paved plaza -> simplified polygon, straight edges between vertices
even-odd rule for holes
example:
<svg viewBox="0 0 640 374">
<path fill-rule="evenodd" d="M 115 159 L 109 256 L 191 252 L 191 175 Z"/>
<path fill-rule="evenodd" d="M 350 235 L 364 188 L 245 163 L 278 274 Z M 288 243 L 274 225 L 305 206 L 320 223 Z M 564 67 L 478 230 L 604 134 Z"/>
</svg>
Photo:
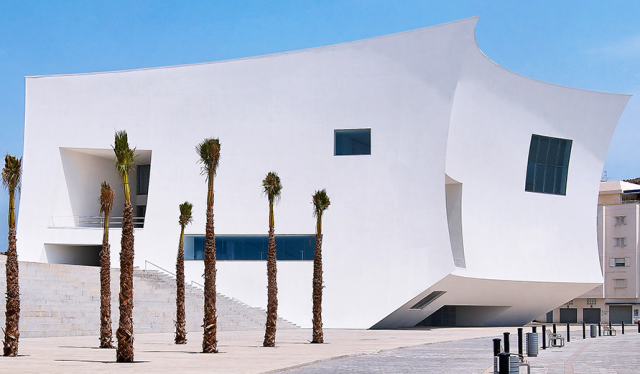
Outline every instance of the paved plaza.
<svg viewBox="0 0 640 374">
<path fill-rule="evenodd" d="M 326 344 L 318 345 L 309 344 L 311 331 L 307 329 L 278 331 L 276 348 L 261 348 L 262 331 L 220 332 L 219 354 L 200 354 L 201 333 L 190 333 L 188 345 L 177 346 L 172 344 L 173 334 L 140 334 L 136 336 L 136 364 L 115 364 L 115 350 L 97 349 L 98 336 L 39 338 L 25 338 L 20 341 L 20 356 L 15 358 L 0 357 L 0 372 L 27 373 L 131 373 L 135 372 L 158 373 L 279 373 L 291 374 L 318 373 L 491 373 L 493 363 L 492 354 L 492 339 L 506 331 L 512 333 L 511 348 L 517 350 L 516 328 L 452 328 L 401 330 L 361 330 L 325 329 Z M 640 373 L 640 336 L 635 329 L 628 330 L 625 335 L 582 340 L 582 332 L 576 328 L 572 333 L 572 340 L 565 347 L 542 350 L 537 358 L 528 358 L 531 365 L 531 373 Z"/>
</svg>

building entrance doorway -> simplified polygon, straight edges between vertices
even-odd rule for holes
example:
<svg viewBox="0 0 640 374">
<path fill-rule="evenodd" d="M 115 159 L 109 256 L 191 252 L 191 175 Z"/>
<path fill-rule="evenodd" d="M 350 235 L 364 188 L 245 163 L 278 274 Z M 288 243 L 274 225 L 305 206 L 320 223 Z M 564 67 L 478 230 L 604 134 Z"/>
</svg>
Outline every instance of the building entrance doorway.
<svg viewBox="0 0 640 374">
<path fill-rule="evenodd" d="M 601 322 L 601 309 L 599 308 L 587 308 L 583 309 L 583 322 L 586 324 L 596 324 Z"/>
<path fill-rule="evenodd" d="M 632 305 L 609 305 L 609 319 L 610 323 L 621 324 L 623 320 L 625 324 L 632 324 Z"/>
<path fill-rule="evenodd" d="M 560 323 L 577 323 L 577 309 L 575 308 L 560 308 Z"/>
</svg>

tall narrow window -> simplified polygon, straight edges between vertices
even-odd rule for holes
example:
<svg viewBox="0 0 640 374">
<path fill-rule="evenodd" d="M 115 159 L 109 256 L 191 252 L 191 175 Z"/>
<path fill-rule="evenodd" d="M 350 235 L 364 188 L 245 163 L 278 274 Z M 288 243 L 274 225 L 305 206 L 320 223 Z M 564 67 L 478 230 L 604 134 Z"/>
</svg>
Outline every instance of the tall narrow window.
<svg viewBox="0 0 640 374">
<path fill-rule="evenodd" d="M 137 195 L 147 195 L 148 193 L 149 182 L 150 170 L 150 165 L 136 165 L 137 173 Z"/>
<path fill-rule="evenodd" d="M 562 195 L 566 195 L 566 187 L 569 161 L 572 144 L 572 140 L 567 139 L 553 138 L 534 134 L 531 139 L 526 176 L 525 191 Z"/>
<path fill-rule="evenodd" d="M 346 129 L 344 130 L 334 130 L 334 155 L 338 156 L 345 155 L 371 155 L 371 129 Z"/>
</svg>

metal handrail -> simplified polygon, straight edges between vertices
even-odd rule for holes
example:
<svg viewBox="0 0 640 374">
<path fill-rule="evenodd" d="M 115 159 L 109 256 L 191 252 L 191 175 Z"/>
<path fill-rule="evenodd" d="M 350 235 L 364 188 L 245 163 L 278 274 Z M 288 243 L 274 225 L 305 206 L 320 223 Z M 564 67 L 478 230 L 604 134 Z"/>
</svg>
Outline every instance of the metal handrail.
<svg viewBox="0 0 640 374">
<path fill-rule="evenodd" d="M 102 228 L 104 225 L 104 216 L 50 216 L 49 227 L 71 227 L 94 228 Z M 124 219 L 123 217 L 113 216 L 109 218 L 110 228 L 116 228 L 121 227 Z M 145 217 L 133 217 L 134 228 L 144 228 Z"/>
<path fill-rule="evenodd" d="M 204 285 L 203 285 L 192 280 L 190 284 L 191 284 L 192 288 L 194 284 L 198 286 L 199 286 L 204 289 Z"/>
<path fill-rule="evenodd" d="M 147 260 L 145 260 L 145 271 L 147 271 L 147 263 L 154 266 L 155 267 L 169 274 L 174 277 L 177 277 L 176 274 L 173 273 L 151 262 Z"/>
</svg>

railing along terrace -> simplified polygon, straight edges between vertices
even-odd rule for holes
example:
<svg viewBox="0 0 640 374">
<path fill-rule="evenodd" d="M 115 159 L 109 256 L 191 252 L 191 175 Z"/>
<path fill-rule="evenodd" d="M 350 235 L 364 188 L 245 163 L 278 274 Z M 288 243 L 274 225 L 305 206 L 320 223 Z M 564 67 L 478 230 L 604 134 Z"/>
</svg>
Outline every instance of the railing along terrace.
<svg viewBox="0 0 640 374">
<path fill-rule="evenodd" d="M 102 228 L 104 224 L 104 217 L 100 216 L 51 216 L 49 224 L 49 227 L 56 228 Z M 123 217 L 109 217 L 109 228 L 122 228 Z M 133 217 L 133 223 L 135 228 L 143 228 L 144 226 L 145 217 Z"/>
</svg>

